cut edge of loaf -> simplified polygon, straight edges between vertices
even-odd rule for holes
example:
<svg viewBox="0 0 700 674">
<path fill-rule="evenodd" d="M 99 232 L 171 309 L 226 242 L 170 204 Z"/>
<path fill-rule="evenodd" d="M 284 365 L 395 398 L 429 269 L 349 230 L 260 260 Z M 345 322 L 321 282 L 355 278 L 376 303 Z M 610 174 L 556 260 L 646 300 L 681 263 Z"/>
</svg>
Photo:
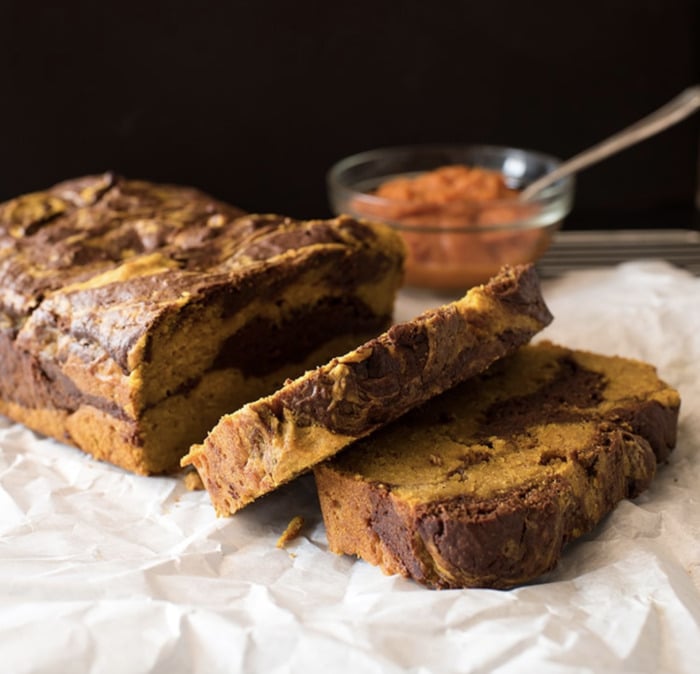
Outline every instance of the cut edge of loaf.
<svg viewBox="0 0 700 674">
<path fill-rule="evenodd" d="M 527 410 L 511 408 L 511 420 L 491 420 L 494 435 L 490 435 L 488 423 L 479 429 L 477 438 L 464 437 L 462 448 L 450 447 L 451 442 L 460 441 L 459 430 L 445 430 L 458 404 L 474 410 L 478 390 L 487 396 L 501 375 L 488 372 L 427 403 L 422 409 L 350 448 L 336 457 L 315 467 L 314 473 L 330 549 L 335 553 L 354 555 L 380 567 L 386 574 L 399 574 L 432 588 L 478 587 L 504 589 L 533 581 L 556 567 L 566 543 L 592 530 L 622 499 L 635 497 L 649 486 L 659 462 L 664 461 L 675 444 L 680 400 L 677 392 L 658 378 L 654 368 L 638 361 L 574 351 L 545 342 L 524 348 L 509 361 L 522 364 L 527 355 L 551 349 L 560 357 L 573 357 L 582 368 L 597 372 L 632 368 L 649 382 L 650 389 L 638 400 L 624 397 L 621 381 L 610 384 L 614 390 L 602 415 L 575 421 L 576 411 L 559 409 L 561 429 L 547 428 L 545 416 L 519 435 L 497 434 L 496 424 L 506 429 L 513 418 Z M 433 464 L 435 473 L 449 475 L 424 486 L 407 486 L 382 461 L 417 475 L 421 465 Z M 512 484 L 507 484 L 508 461 L 521 471 Z M 488 477 L 505 485 L 488 492 Z M 403 450 L 416 453 L 410 462 L 400 457 Z M 433 443 L 416 448 L 422 438 L 433 436 Z M 564 445 L 573 436 L 580 444 L 567 449 Z M 471 390 L 460 404 L 461 389 Z M 519 449 L 502 449 L 508 441 Z M 500 362 L 494 369 L 512 367 Z M 568 395 L 564 387 L 557 395 Z M 512 369 L 514 381 L 519 370 Z"/>
<path fill-rule="evenodd" d="M 182 463 L 197 468 L 219 515 L 229 515 L 328 458 L 358 438 L 363 437 L 431 397 L 488 367 L 492 362 L 517 349 L 552 320 L 542 297 L 536 272 L 533 266 L 506 267 L 487 284 L 470 289 L 463 298 L 393 327 L 375 339 L 286 384 L 283 388 L 222 418 L 202 444 L 194 445 Z"/>
<path fill-rule="evenodd" d="M 178 470 L 180 459 L 194 442 L 200 442 L 223 414 L 280 387 L 284 381 L 381 332 L 391 321 L 396 292 L 401 283 L 404 249 L 400 237 L 387 226 L 341 216 L 331 220 L 299 221 L 276 215 L 246 214 L 195 189 L 128 180 L 109 174 L 74 180 L 0 204 L 0 381 L 0 413 L 43 433 L 131 471 L 147 474 Z"/>
</svg>

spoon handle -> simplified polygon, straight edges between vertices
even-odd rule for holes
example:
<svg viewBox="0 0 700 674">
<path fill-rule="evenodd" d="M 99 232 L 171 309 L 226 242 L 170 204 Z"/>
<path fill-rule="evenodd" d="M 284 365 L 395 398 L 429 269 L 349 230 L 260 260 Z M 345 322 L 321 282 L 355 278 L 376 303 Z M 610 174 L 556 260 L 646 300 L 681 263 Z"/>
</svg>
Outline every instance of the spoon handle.
<svg viewBox="0 0 700 674">
<path fill-rule="evenodd" d="M 520 194 L 520 200 L 528 200 L 547 186 L 566 176 L 570 175 L 628 147 L 662 131 L 686 118 L 700 107 L 700 84 L 686 89 L 659 109 L 605 140 L 563 162 L 559 167 L 530 184 Z"/>
</svg>

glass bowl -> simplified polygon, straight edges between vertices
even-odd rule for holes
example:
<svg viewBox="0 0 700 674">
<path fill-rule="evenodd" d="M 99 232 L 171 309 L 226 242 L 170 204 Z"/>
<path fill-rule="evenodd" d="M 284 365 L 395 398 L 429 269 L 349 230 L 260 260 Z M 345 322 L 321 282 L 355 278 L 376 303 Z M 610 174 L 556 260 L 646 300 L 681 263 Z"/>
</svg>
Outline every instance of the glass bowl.
<svg viewBox="0 0 700 674">
<path fill-rule="evenodd" d="M 544 154 L 515 148 L 481 145 L 417 145 L 372 150 L 347 157 L 332 166 L 327 176 L 329 202 L 335 213 L 386 222 L 400 232 L 407 246 L 405 284 L 412 286 L 444 290 L 461 290 L 488 281 L 503 265 L 534 262 L 546 251 L 553 235 L 571 209 L 575 182 L 572 177 L 564 178 L 544 190 L 532 201 L 518 202 L 517 191 L 560 164 L 560 159 Z M 446 199 L 442 196 L 427 200 L 413 196 L 397 198 L 376 195 L 377 187 L 397 178 L 413 178 L 442 167 L 464 165 L 499 172 L 506 187 L 509 197 L 487 198 Z"/>
</svg>

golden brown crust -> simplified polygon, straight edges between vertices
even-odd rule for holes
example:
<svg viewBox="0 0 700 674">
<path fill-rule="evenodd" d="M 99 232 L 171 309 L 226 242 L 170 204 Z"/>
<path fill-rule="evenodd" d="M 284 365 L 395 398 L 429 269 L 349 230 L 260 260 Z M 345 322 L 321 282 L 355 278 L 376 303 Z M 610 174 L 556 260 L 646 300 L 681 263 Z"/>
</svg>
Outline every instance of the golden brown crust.
<svg viewBox="0 0 700 674">
<path fill-rule="evenodd" d="M 0 408 L 11 417 L 99 457 L 143 474 L 173 470 L 191 443 L 199 441 L 222 414 L 277 387 L 285 379 L 323 361 L 341 346 L 349 348 L 383 329 L 390 320 L 395 293 L 400 283 L 403 248 L 397 236 L 387 227 L 344 218 L 304 222 L 273 215 L 249 215 L 193 189 L 128 180 L 109 174 L 70 181 L 0 205 Z"/>
<path fill-rule="evenodd" d="M 542 299 L 536 274 L 532 267 L 506 268 L 488 284 L 470 290 L 464 298 L 426 313 L 411 321 L 394 326 L 381 336 L 285 385 L 282 389 L 223 418 L 211 432 L 203 444 L 192 448 L 184 463 L 195 466 L 200 473 L 219 515 L 230 514 L 332 455 L 354 440 L 368 434 L 426 400 L 478 372 L 527 341 L 552 319 Z"/>
<path fill-rule="evenodd" d="M 525 348 L 485 373 L 436 398 L 393 425 L 358 443 L 332 460 L 317 466 L 314 471 L 331 550 L 359 556 L 389 573 L 399 573 L 433 588 L 480 587 L 505 588 L 531 581 L 555 566 L 566 542 L 592 529 L 621 499 L 636 496 L 650 485 L 657 461 L 664 460 L 675 443 L 679 401 L 678 393 L 659 380 L 653 368 L 645 363 L 569 350 L 546 343 Z"/>
</svg>

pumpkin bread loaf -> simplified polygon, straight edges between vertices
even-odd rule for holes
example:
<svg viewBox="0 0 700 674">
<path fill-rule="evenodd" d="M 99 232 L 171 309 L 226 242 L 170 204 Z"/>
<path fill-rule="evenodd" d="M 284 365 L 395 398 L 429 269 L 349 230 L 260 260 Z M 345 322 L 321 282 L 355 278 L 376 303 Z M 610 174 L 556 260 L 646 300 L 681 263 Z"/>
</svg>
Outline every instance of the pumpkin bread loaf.
<svg viewBox="0 0 700 674">
<path fill-rule="evenodd" d="M 487 284 L 473 288 L 461 299 L 425 313 L 413 320 L 394 326 L 378 337 L 287 384 L 273 394 L 256 401 L 221 419 L 202 444 L 193 447 L 182 462 L 196 467 L 219 515 L 228 515 L 334 454 L 355 440 L 365 436 L 428 399 L 486 368 L 494 361 L 514 351 L 550 322 L 551 316 L 541 296 L 538 278 L 530 265 L 503 270 Z"/>
<path fill-rule="evenodd" d="M 302 222 L 274 215 L 248 215 L 197 190 L 123 179 L 110 173 L 66 182 L 45 191 L 26 195 L 0 205 L 0 412 L 36 430 L 81 448 L 95 456 L 141 474 L 174 470 L 192 443 L 201 441 L 221 415 L 276 389 L 286 378 L 297 375 L 381 332 L 390 323 L 396 291 L 402 278 L 403 247 L 397 235 L 387 227 L 343 217 L 334 220 Z"/>
<path fill-rule="evenodd" d="M 315 476 L 330 548 L 335 552 L 358 556 L 392 574 L 400 574 L 433 588 L 489 587 L 506 588 L 530 581 L 555 567 L 565 543 L 591 530 L 622 499 L 636 496 L 651 483 L 657 462 L 664 460 L 675 443 L 679 400 L 678 393 L 659 380 L 653 367 L 637 361 L 570 350 L 546 343 L 525 347 L 482 374 L 445 393 L 315 468 Z"/>
</svg>

